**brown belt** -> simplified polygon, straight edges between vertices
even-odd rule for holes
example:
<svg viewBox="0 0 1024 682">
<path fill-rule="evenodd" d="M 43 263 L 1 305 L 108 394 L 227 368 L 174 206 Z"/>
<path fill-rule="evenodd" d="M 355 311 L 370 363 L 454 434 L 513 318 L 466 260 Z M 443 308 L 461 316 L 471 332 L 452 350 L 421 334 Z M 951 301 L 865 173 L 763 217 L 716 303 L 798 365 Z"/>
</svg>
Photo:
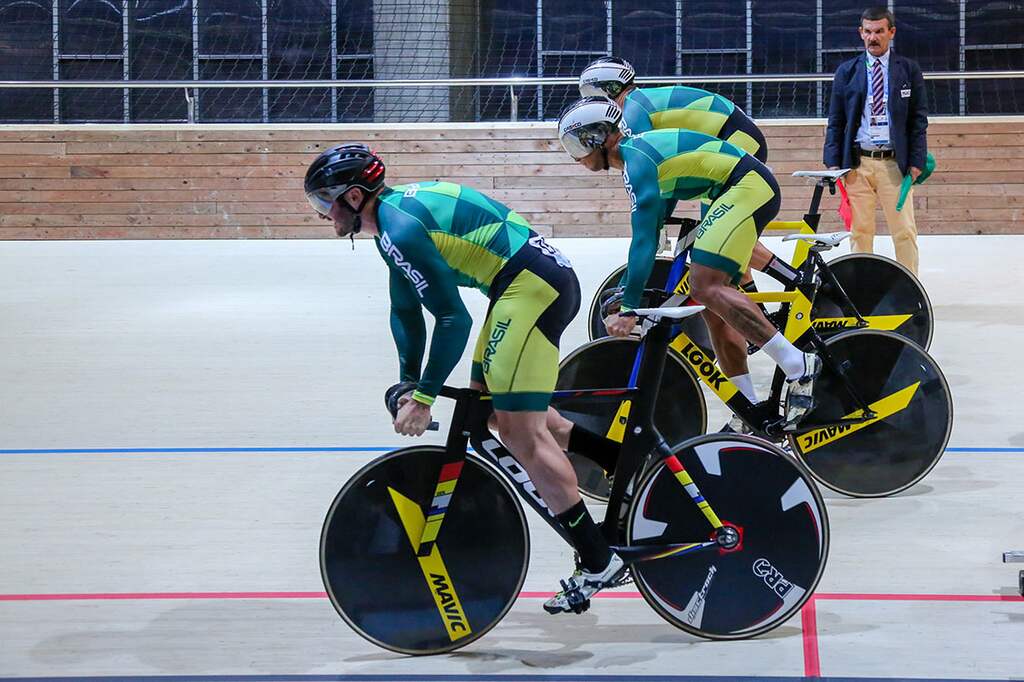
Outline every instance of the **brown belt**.
<svg viewBox="0 0 1024 682">
<path fill-rule="evenodd" d="M 883 159 L 888 158 L 893 158 L 895 154 L 894 150 L 868 150 L 861 148 L 861 155 L 866 157 Z"/>
</svg>

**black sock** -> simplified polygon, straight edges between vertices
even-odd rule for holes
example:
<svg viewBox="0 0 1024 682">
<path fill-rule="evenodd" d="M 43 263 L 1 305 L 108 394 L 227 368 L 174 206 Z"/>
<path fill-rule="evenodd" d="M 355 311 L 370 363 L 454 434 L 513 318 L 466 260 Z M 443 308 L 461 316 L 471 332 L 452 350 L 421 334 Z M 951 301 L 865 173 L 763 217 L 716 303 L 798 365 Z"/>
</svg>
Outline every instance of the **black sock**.
<svg viewBox="0 0 1024 682">
<path fill-rule="evenodd" d="M 786 286 L 796 285 L 800 278 L 800 273 L 784 261 L 774 255 L 762 271 Z"/>
<path fill-rule="evenodd" d="M 607 472 L 614 472 L 620 449 L 620 444 L 609 439 L 589 431 L 578 425 L 574 424 L 570 433 L 568 451 L 584 456 L 598 464 Z"/>
<path fill-rule="evenodd" d="M 567 531 L 575 548 L 579 554 L 581 565 L 589 572 L 596 573 L 606 568 L 611 558 L 611 551 L 607 542 L 581 499 L 577 504 L 557 516 L 558 520 Z"/>
<path fill-rule="evenodd" d="M 752 279 L 751 281 L 740 285 L 740 289 L 745 292 L 750 293 L 756 293 L 758 290 L 755 282 Z"/>
</svg>

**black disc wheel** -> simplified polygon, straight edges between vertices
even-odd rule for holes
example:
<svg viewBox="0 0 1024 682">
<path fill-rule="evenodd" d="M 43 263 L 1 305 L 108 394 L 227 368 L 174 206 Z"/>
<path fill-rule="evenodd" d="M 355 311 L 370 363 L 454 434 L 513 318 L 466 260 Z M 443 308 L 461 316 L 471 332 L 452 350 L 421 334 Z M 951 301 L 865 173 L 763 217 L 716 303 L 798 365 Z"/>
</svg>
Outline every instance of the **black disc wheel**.
<svg viewBox="0 0 1024 682">
<path fill-rule="evenodd" d="M 667 357 L 654 417 L 656 427 L 669 444 L 673 445 L 705 432 L 707 425 L 707 410 L 703 393 L 692 372 L 675 352 L 670 351 Z M 586 344 L 574 351 L 561 362 L 556 390 L 615 388 L 626 388 L 640 343 L 638 339 L 606 337 Z M 573 398 L 556 398 L 552 405 L 567 418 L 594 433 L 606 435 L 613 431 L 613 425 L 624 426 L 624 401 L 583 397 Z M 583 494 L 600 501 L 608 501 L 610 486 L 602 468 L 579 453 L 569 453 Z"/>
<path fill-rule="evenodd" d="M 874 254 L 857 253 L 845 255 L 827 263 L 852 305 L 869 323 L 869 329 L 890 330 L 904 336 L 925 350 L 929 348 L 933 332 L 933 312 L 929 298 L 917 278 L 901 264 L 888 258 Z M 856 320 L 844 304 L 845 299 L 827 279 L 823 279 L 811 313 L 814 327 L 822 335 L 838 333 L 854 327 Z"/>
<path fill-rule="evenodd" d="M 320 555 L 322 577 L 331 602 L 345 621 L 361 636 L 386 649 L 407 654 L 436 654 L 460 648 L 482 636 L 501 620 L 517 598 L 526 575 L 529 552 L 528 531 L 522 508 L 507 484 L 492 469 L 473 457 L 466 458 L 445 514 L 437 541 L 429 556 L 418 559 L 416 551 L 446 456 L 443 447 L 416 446 L 389 453 L 366 465 L 349 480 L 335 498 L 322 529 Z"/>
<path fill-rule="evenodd" d="M 844 333 L 826 340 L 826 347 L 831 359 L 815 382 L 813 392 L 816 405 L 801 421 L 801 433 L 790 437 L 793 449 L 820 482 L 836 491 L 855 497 L 880 497 L 900 492 L 921 480 L 936 464 L 944 452 L 951 431 L 953 411 L 948 384 L 934 360 L 917 345 L 894 333 L 864 329 Z M 863 423 L 835 424 L 840 420 L 864 415 L 855 393 L 877 416 Z M 846 381 L 837 373 L 836 367 L 842 371 Z M 814 425 L 822 426 L 803 432 Z"/>
<path fill-rule="evenodd" d="M 602 282 L 590 306 L 588 332 L 591 340 L 603 338 L 608 336 L 601 314 L 601 302 L 605 293 L 618 287 L 626 269 L 625 264 L 615 270 Z M 698 345 L 713 357 L 713 348 L 707 327 L 701 316 L 693 316 L 684 320 L 681 324 L 681 329 Z M 671 258 L 660 257 L 655 260 L 653 270 L 644 288 L 665 289 L 673 261 Z"/>
<path fill-rule="evenodd" d="M 692 439 L 674 448 L 674 455 L 723 525 L 731 528 L 739 542 L 730 548 L 715 547 L 687 554 L 638 562 L 631 567 L 634 580 L 644 599 L 668 622 L 692 634 L 711 639 L 742 639 L 757 636 L 779 626 L 799 610 L 815 590 L 826 564 L 829 542 L 828 518 L 822 498 L 806 468 L 778 448 L 760 439 L 732 434 L 715 434 Z M 714 533 L 711 524 L 664 460 L 651 468 L 641 482 L 630 505 L 626 536 L 630 546 L 658 545 L 709 541 Z"/>
</svg>

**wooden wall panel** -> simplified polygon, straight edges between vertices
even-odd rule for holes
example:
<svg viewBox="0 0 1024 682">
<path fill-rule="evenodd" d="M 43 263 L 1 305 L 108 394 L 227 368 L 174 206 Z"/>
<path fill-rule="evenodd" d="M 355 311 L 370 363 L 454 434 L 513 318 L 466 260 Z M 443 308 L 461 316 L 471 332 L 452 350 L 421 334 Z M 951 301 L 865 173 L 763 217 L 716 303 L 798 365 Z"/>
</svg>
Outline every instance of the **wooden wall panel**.
<svg viewBox="0 0 1024 682">
<path fill-rule="evenodd" d="M 428 126 L 417 126 L 265 127 L 216 126 L 0 127 L 0 239 L 217 238 L 316 238 L 333 236 L 329 225 L 311 214 L 301 194 L 305 167 L 317 152 L 341 140 L 366 141 L 386 158 L 390 183 L 444 179 L 474 186 L 521 212 L 542 234 L 558 236 L 628 236 L 628 204 L 618 175 L 591 173 L 567 160 L 555 138 L 552 124 Z M 921 234 L 1024 233 L 1024 118 L 998 119 L 939 119 L 930 124 L 929 145 L 939 164 L 935 176 L 916 192 L 914 201 Z M 770 148 L 769 161 L 784 191 L 780 219 L 799 220 L 809 201 L 811 185 L 789 175 L 795 170 L 819 168 L 824 130 L 821 122 L 768 122 L 763 124 Z M 823 230 L 838 229 L 837 196 L 824 201 Z M 683 202 L 678 212 L 696 212 L 694 202 Z"/>
</svg>

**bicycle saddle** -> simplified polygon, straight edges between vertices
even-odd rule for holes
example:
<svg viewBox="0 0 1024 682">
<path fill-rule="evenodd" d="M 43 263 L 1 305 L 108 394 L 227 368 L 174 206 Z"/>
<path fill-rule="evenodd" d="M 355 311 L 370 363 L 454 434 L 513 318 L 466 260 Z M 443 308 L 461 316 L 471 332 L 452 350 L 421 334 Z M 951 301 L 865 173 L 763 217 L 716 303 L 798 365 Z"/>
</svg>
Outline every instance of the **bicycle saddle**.
<svg viewBox="0 0 1024 682">
<path fill-rule="evenodd" d="M 838 169 L 840 170 L 804 171 L 797 171 L 792 174 L 795 177 L 804 177 L 822 179 L 826 179 L 833 182 L 841 178 L 851 171 L 853 169 Z"/>
<path fill-rule="evenodd" d="M 644 317 L 653 322 L 657 322 L 662 321 L 676 323 L 688 317 L 699 313 L 705 310 L 705 306 L 697 305 L 691 306 L 666 307 L 650 308 L 640 308 L 634 309 L 622 314 L 631 316 Z"/>
<path fill-rule="evenodd" d="M 813 246 L 822 249 L 830 249 L 836 247 L 851 235 L 847 232 L 834 232 L 832 233 L 808 234 L 791 234 L 783 237 L 783 241 L 799 240 L 813 242 Z"/>
</svg>

